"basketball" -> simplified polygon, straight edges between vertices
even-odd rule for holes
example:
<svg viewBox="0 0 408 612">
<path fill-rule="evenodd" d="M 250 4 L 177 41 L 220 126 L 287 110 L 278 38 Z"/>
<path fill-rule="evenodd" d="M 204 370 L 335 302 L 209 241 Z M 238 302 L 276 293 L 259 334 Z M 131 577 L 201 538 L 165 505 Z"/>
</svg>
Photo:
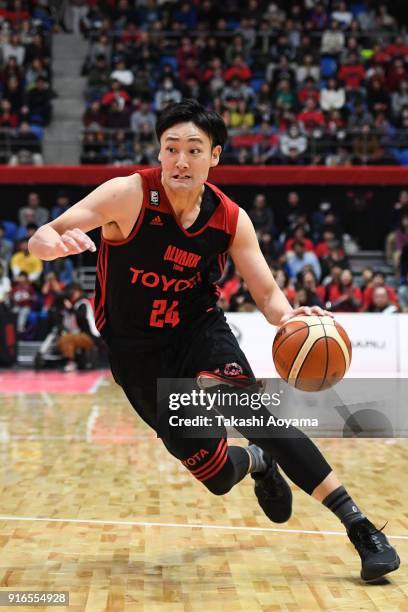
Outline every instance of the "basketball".
<svg viewBox="0 0 408 612">
<path fill-rule="evenodd" d="M 343 378 L 350 366 L 352 353 L 351 343 L 346 332 L 341 325 L 329 316 L 298 316 L 291 319 L 278 330 L 273 343 L 272 356 L 278 374 L 288 383 L 299 390 L 314 392 L 324 390 L 333 386 Z"/>
</svg>

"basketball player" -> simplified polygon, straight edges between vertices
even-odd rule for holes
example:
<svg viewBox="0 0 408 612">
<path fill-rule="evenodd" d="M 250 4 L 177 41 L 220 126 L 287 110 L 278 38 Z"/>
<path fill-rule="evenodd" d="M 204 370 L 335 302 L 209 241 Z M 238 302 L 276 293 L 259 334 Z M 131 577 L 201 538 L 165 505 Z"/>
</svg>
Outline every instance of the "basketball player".
<svg viewBox="0 0 408 612">
<path fill-rule="evenodd" d="M 107 181 L 55 220 L 39 228 L 29 242 L 30 253 L 47 260 L 97 249 L 86 233 L 102 226 L 101 244 L 98 257 L 95 307 L 96 326 L 108 344 L 113 375 L 136 411 L 153 429 L 158 430 L 156 382 L 160 378 L 195 378 L 202 388 L 255 388 L 256 380 L 247 361 L 216 302 L 217 294 L 215 282 L 221 275 L 227 255 L 233 259 L 259 308 L 271 324 L 279 326 L 295 315 L 328 314 L 319 307 L 292 309 L 283 293 L 278 287 L 261 252 L 249 216 L 215 186 L 207 182 L 209 169 L 217 165 L 227 136 L 225 124 L 217 113 L 206 110 L 192 99 L 167 107 L 159 117 L 156 128 L 161 166 Z M 290 488 L 278 470 L 277 463 L 294 483 L 330 509 L 342 522 L 362 561 L 361 577 L 365 580 L 374 580 L 398 568 L 400 559 L 385 537 L 360 511 L 313 442 L 299 430 L 269 438 L 251 439 L 247 448 L 227 444 L 227 431 L 220 425 L 216 437 L 188 437 L 178 430 L 167 437 L 160 432 L 164 445 L 208 490 L 217 495 L 225 494 L 249 473 L 254 478 L 256 495 L 263 510 L 273 522 L 286 522 L 291 515 L 292 497 Z M 193 415 L 195 410 L 189 405 L 184 414 Z"/>
</svg>

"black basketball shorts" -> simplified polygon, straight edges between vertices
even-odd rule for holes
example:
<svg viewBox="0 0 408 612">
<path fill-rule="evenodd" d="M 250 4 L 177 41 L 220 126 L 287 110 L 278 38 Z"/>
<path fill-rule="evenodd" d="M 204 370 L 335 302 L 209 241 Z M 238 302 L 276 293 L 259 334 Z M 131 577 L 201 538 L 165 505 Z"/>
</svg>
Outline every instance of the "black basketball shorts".
<svg viewBox="0 0 408 612">
<path fill-rule="evenodd" d="M 223 424 L 215 423 L 211 431 L 211 436 L 196 437 L 191 432 L 187 435 L 182 428 L 175 428 L 167 435 L 159 425 L 157 393 L 157 379 L 196 379 L 202 376 L 237 387 L 245 388 L 257 382 L 247 360 L 227 322 L 222 311 L 217 308 L 198 319 L 190 329 L 169 346 L 159 351 L 132 352 L 128 349 L 110 350 L 110 361 L 114 379 L 122 388 L 132 406 L 141 418 L 156 431 L 171 454 L 177 458 L 200 480 L 204 480 L 223 466 L 227 460 L 226 443 L 227 433 Z M 194 417 L 203 411 L 188 407 L 188 416 Z"/>
</svg>

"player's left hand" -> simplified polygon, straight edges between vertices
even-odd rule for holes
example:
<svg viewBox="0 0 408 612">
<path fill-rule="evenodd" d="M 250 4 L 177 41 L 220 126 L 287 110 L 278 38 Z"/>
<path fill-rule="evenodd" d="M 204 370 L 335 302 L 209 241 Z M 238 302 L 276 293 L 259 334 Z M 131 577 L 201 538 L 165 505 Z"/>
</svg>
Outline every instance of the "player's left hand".
<svg viewBox="0 0 408 612">
<path fill-rule="evenodd" d="M 334 319 L 334 314 L 321 308 L 318 306 L 304 306 L 295 309 L 290 313 L 283 315 L 279 323 L 279 327 L 283 325 L 289 320 L 294 317 L 299 316 L 329 316 Z"/>
</svg>

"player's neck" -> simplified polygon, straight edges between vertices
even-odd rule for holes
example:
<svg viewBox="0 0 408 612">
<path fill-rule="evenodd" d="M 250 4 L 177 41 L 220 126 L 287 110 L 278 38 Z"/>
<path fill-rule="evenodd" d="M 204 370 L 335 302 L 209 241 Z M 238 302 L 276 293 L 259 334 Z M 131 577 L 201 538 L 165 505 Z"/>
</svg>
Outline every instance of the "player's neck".
<svg viewBox="0 0 408 612">
<path fill-rule="evenodd" d="M 202 199 L 204 192 L 204 185 L 196 189 L 183 193 L 173 190 L 166 185 L 163 185 L 169 201 L 176 215 L 179 216 L 184 213 L 188 213 L 200 208 Z"/>
</svg>

